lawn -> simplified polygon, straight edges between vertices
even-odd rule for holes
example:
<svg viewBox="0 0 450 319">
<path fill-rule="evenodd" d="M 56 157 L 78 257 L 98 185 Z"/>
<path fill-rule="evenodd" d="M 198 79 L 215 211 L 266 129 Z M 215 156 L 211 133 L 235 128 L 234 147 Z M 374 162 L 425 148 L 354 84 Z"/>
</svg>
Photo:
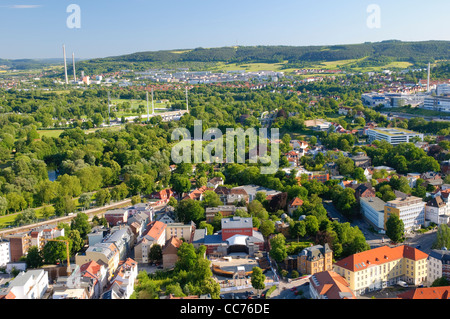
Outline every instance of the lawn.
<svg viewBox="0 0 450 319">
<path fill-rule="evenodd" d="M 268 71 L 281 72 L 288 73 L 293 72 L 297 68 L 287 69 L 283 69 L 284 65 L 289 61 L 285 61 L 281 63 L 249 63 L 241 64 L 231 63 L 229 64 L 222 62 L 217 63 L 217 65 L 209 71 L 215 72 L 220 71 L 228 72 L 226 71 L 234 71 L 243 70 L 247 72 Z"/>
<path fill-rule="evenodd" d="M 47 137 L 52 137 L 56 138 L 59 137 L 64 130 L 38 130 L 38 133 L 40 137 L 46 136 Z"/>
</svg>

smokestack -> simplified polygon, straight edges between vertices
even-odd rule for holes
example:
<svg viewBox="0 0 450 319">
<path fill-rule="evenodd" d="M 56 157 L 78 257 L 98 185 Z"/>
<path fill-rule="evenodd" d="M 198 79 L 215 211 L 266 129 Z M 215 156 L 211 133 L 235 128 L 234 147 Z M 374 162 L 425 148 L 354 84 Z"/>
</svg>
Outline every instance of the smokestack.
<svg viewBox="0 0 450 319">
<path fill-rule="evenodd" d="M 74 53 L 72 54 L 73 64 L 73 70 L 74 82 L 76 82 L 76 75 L 75 62 Z"/>
<path fill-rule="evenodd" d="M 68 84 L 68 80 L 67 67 L 66 54 L 65 45 L 63 45 L 63 50 L 64 60 L 65 76 L 65 83 Z"/>
<path fill-rule="evenodd" d="M 149 105 L 148 94 L 148 90 L 146 93 L 147 108 L 147 120 L 149 123 Z"/>
<path fill-rule="evenodd" d="M 188 106 L 188 89 L 186 86 L 186 110 L 189 111 Z"/>
<path fill-rule="evenodd" d="M 152 114 L 154 114 L 154 97 L 153 88 L 151 89 L 152 99 Z"/>
<path fill-rule="evenodd" d="M 427 85 L 427 92 L 430 92 L 430 73 L 431 63 L 429 63 L 428 66 L 428 70 Z"/>
</svg>

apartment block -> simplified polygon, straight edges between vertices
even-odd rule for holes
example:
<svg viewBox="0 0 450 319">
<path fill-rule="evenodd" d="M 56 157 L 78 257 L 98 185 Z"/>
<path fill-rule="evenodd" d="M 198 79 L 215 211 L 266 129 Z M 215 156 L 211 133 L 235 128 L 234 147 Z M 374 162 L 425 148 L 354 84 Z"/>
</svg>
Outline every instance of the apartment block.
<svg viewBox="0 0 450 319">
<path fill-rule="evenodd" d="M 384 211 L 384 224 L 386 230 L 386 223 L 391 215 L 397 215 L 399 219 L 403 221 L 404 225 L 404 230 L 407 231 L 418 229 L 425 223 L 425 204 L 421 198 L 413 196 L 407 196 L 409 197 L 398 198 L 392 201 L 388 201 L 385 206 Z"/>
</svg>

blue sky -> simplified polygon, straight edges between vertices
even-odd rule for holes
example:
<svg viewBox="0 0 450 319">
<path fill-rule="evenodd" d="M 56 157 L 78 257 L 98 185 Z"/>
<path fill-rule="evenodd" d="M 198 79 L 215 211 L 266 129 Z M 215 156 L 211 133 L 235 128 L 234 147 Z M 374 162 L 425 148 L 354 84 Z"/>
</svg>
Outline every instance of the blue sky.
<svg viewBox="0 0 450 319">
<path fill-rule="evenodd" d="M 217 47 L 239 45 L 321 45 L 372 42 L 393 39 L 408 41 L 435 40 L 450 40 L 449 0 L 310 0 L 220 0 L 56 0 L 26 0 L 16 1 L 0 0 L 0 58 L 48 58 L 61 57 L 64 43 L 69 56 L 74 51 L 77 58 L 91 58 L 112 56 L 145 51 Z M 81 29 L 71 29 L 67 27 L 66 21 L 70 14 L 65 11 L 70 4 L 77 4 L 80 8 Z M 380 7 L 381 28 L 369 28 L 366 23 L 369 15 L 366 10 L 371 3 Z"/>
</svg>

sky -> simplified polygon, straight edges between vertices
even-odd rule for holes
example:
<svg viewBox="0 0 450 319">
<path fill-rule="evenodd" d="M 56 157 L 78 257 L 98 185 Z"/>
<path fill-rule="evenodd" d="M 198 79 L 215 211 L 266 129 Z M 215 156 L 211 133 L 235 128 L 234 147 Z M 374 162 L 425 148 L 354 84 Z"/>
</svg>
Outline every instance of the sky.
<svg viewBox="0 0 450 319">
<path fill-rule="evenodd" d="M 12 59 L 29 58 L 61 58 L 64 43 L 68 57 L 74 52 L 76 58 L 88 59 L 129 54 L 134 52 L 218 47 L 241 45 L 291 45 L 295 46 L 347 44 L 379 41 L 395 39 L 405 41 L 450 40 L 450 0 L 444 0 L 244 0 L 61 0 L 24 0 L 16 1 L 0 0 L 0 58 Z M 77 5 L 77 11 L 69 10 L 71 4 Z"/>
</svg>

